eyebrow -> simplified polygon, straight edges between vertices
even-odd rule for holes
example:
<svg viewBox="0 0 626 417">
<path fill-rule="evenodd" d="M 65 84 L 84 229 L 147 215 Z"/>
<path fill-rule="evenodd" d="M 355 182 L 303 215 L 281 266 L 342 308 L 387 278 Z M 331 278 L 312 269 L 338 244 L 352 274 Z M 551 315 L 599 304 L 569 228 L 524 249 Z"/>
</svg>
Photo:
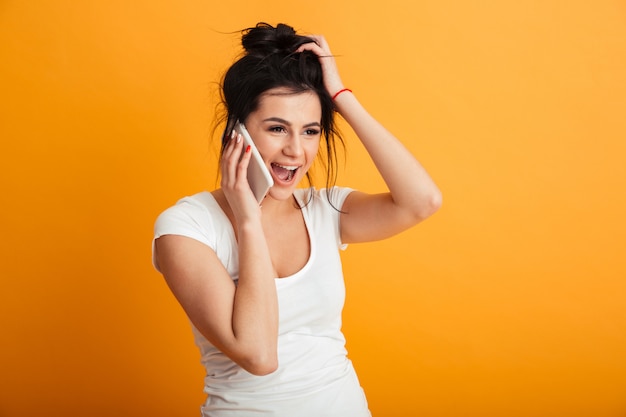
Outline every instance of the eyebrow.
<svg viewBox="0 0 626 417">
<path fill-rule="evenodd" d="M 288 126 L 292 126 L 292 123 L 284 119 L 277 117 L 272 117 L 264 119 L 263 118 L 263 122 L 276 122 L 284 124 Z M 317 122 L 312 122 L 307 124 L 306 124 L 302 127 L 313 127 L 313 126 L 317 127 L 321 127 L 321 123 Z"/>
</svg>

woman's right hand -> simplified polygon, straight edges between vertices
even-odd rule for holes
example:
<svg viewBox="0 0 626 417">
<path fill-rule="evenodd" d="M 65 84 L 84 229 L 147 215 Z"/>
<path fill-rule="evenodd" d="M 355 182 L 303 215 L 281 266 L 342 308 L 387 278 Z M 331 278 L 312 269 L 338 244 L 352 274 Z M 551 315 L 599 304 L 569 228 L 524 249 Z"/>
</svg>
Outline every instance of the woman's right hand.
<svg viewBox="0 0 626 417">
<path fill-rule="evenodd" d="M 243 138 L 232 135 L 224 150 L 221 161 L 221 187 L 236 221 L 239 258 L 238 282 L 237 286 L 214 249 L 193 238 L 172 234 L 159 237 L 155 242 L 155 254 L 157 263 L 169 286 L 193 324 L 209 342 L 248 372 L 257 375 L 265 375 L 274 371 L 278 365 L 277 347 L 278 333 L 278 302 L 274 279 L 276 275 L 271 259 L 260 219 L 260 207 L 248 183 L 247 170 L 251 152 L 244 150 Z M 227 239 L 224 244 L 231 244 Z"/>
<path fill-rule="evenodd" d="M 236 219 L 239 224 L 247 220 L 258 218 L 260 217 L 260 206 L 256 200 L 248 182 L 247 175 L 247 169 L 251 156 L 250 147 L 244 148 L 244 142 L 242 136 L 233 130 L 228 143 L 223 151 L 221 163 L 221 188 Z"/>
</svg>

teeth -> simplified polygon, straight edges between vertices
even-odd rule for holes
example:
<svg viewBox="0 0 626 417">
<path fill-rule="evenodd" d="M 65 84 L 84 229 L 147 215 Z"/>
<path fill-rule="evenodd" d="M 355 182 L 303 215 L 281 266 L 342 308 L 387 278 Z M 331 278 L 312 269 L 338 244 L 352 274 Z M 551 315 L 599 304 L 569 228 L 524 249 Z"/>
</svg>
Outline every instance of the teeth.
<svg viewBox="0 0 626 417">
<path fill-rule="evenodd" d="M 294 171 L 299 168 L 297 167 L 299 166 L 287 166 L 276 164 L 278 166 L 282 168 L 287 170 Z"/>
</svg>

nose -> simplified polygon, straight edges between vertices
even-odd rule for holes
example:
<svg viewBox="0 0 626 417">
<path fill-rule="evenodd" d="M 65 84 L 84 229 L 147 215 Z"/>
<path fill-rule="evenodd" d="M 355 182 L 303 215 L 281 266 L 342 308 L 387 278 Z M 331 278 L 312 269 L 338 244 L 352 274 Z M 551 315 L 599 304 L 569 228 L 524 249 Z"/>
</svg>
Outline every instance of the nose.
<svg viewBox="0 0 626 417">
<path fill-rule="evenodd" d="M 291 133 L 288 137 L 286 141 L 285 145 L 283 149 L 283 153 L 287 156 L 292 157 L 300 157 L 304 152 L 304 150 L 302 142 L 302 138 L 296 133 Z"/>
</svg>

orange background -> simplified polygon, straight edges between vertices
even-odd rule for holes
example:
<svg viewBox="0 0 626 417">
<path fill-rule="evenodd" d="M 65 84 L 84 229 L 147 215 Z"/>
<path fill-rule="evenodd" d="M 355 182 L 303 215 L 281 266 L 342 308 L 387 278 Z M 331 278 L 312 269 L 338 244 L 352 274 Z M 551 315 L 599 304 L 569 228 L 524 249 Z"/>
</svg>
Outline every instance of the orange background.
<svg viewBox="0 0 626 417">
<path fill-rule="evenodd" d="M 151 229 L 156 215 L 184 195 L 215 187 L 215 145 L 210 138 L 217 80 L 238 51 L 238 36 L 226 34 L 263 20 L 327 35 L 346 83 L 375 116 L 400 137 L 430 171 L 444 193 L 443 209 L 422 225 L 391 240 L 350 247 L 344 256 L 348 295 L 344 324 L 350 350 L 375 417 L 506 417 L 565 416 L 623 417 L 626 413 L 626 63 L 626 4 L 622 1 L 386 1 L 373 4 L 356 1 L 270 2 L 44 1 L 0 1 L 0 151 L 2 214 L 0 314 L 0 416 L 194 416 L 202 400 L 202 370 L 185 316 L 150 263 Z M 355 137 L 344 127 L 348 143 L 347 163 L 339 183 L 376 192 L 383 186 Z"/>
</svg>

